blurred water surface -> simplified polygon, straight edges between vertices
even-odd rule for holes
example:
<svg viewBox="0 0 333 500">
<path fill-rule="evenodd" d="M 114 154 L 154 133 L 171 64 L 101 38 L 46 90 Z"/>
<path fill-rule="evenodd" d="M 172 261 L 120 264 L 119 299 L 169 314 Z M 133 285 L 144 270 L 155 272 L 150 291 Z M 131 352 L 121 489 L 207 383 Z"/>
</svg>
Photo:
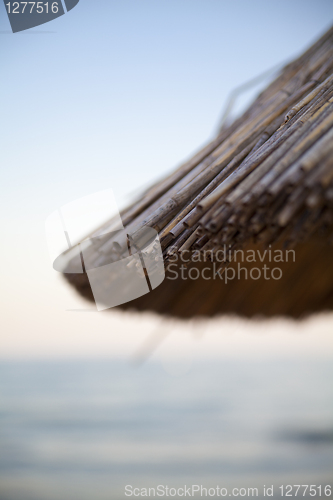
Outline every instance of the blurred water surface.
<svg viewBox="0 0 333 500">
<path fill-rule="evenodd" d="M 155 487 L 160 484 L 172 487 L 195 484 L 211 487 L 258 487 L 261 498 L 264 485 L 275 485 L 274 496 L 278 497 L 278 486 L 284 484 L 333 484 L 333 396 L 332 383 L 333 367 L 331 359 L 286 358 L 265 360 L 223 359 L 219 361 L 194 361 L 190 369 L 182 374 L 182 361 L 178 360 L 171 370 L 159 362 L 149 362 L 136 369 L 127 360 L 117 359 L 89 361 L 24 361 L 0 362 L 0 500 L 100 500 L 125 498 L 124 486 Z"/>
</svg>

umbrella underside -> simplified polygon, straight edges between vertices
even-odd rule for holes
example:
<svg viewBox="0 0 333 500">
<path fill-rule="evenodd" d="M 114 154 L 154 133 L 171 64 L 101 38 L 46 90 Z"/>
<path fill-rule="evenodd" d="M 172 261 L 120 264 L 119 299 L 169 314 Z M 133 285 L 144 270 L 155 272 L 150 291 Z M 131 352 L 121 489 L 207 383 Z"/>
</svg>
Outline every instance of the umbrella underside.
<svg viewBox="0 0 333 500">
<path fill-rule="evenodd" d="M 121 214 L 126 231 L 138 242 L 148 227 L 158 231 L 166 272 L 166 280 L 152 292 L 122 306 L 188 318 L 197 315 L 209 316 L 226 312 L 251 316 L 260 314 L 268 316 L 282 314 L 297 317 L 311 312 L 333 308 L 332 238 L 333 234 L 333 27 L 326 34 L 297 59 L 285 67 L 278 76 L 259 96 L 242 116 L 227 127 L 223 127 L 215 139 L 167 177 L 153 186 Z M 111 235 L 91 250 L 91 259 L 101 266 L 110 260 L 122 258 L 127 248 L 122 248 L 115 236 Z M 86 274 L 66 274 L 67 279 L 87 298 L 93 298 Z M 271 269 L 263 272 L 263 265 Z M 98 238 L 98 231 L 91 237 Z"/>
</svg>

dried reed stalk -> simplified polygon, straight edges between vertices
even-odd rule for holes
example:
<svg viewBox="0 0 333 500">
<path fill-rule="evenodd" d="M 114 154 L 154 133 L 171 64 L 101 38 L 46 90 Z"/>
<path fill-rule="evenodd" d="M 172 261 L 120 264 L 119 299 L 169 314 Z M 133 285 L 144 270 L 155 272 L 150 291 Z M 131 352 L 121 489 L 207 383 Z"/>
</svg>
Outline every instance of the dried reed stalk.
<svg viewBox="0 0 333 500">
<path fill-rule="evenodd" d="M 146 226 L 158 230 L 166 264 L 173 254 L 186 250 L 217 251 L 227 242 L 233 248 L 254 241 L 260 241 L 267 245 L 282 240 L 291 245 L 308 238 L 323 226 L 332 234 L 333 214 L 333 26 L 300 57 L 285 67 L 274 81 L 261 93 L 244 114 L 227 127 L 222 129 L 216 138 L 171 174 L 153 186 L 121 214 L 126 230 L 138 242 Z M 89 254 L 92 261 L 101 266 L 112 252 L 120 257 L 126 250 L 116 235 L 101 240 Z M 103 227 L 112 227 L 112 220 Z"/>
</svg>

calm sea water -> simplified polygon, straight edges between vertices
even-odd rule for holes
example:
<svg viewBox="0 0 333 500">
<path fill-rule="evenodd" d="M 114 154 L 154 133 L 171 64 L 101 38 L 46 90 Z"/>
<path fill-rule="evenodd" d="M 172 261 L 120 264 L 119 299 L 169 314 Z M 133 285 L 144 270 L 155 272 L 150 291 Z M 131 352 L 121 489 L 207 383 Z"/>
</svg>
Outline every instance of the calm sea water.
<svg viewBox="0 0 333 500">
<path fill-rule="evenodd" d="M 266 361 L 223 360 L 211 362 L 194 362 L 187 373 L 173 377 L 159 362 L 150 362 L 136 369 L 125 360 L 43 362 L 0 362 L 0 500 L 100 500 L 125 498 L 124 486 L 155 487 L 160 484 L 172 487 L 195 484 L 211 487 L 258 487 L 260 499 L 264 486 L 274 485 L 274 497 L 280 498 L 278 487 L 284 484 L 333 484 L 333 362 L 328 360 L 281 359 Z"/>
</svg>

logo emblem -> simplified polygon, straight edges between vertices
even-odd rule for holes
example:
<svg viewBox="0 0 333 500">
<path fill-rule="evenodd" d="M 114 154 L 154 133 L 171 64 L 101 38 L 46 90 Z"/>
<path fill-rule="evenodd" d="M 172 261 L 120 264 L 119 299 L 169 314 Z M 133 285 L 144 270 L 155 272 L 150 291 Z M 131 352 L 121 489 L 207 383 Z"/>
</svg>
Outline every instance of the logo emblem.
<svg viewBox="0 0 333 500">
<path fill-rule="evenodd" d="M 131 232 L 124 228 L 113 194 L 112 190 L 105 190 L 67 204 L 51 214 L 46 221 L 46 233 L 49 252 L 54 269 L 62 273 L 79 274 L 86 272 L 98 310 L 108 309 L 135 299 L 150 292 L 163 282 L 165 276 L 163 256 L 157 231 L 152 228 L 147 227 Z"/>
<path fill-rule="evenodd" d="M 57 0 L 35 1 L 21 1 L 3 0 L 11 26 L 13 33 L 19 32 L 25 30 L 44 24 L 57 18 L 65 14 L 65 10 L 70 11 L 79 3 L 79 0 Z"/>
</svg>

